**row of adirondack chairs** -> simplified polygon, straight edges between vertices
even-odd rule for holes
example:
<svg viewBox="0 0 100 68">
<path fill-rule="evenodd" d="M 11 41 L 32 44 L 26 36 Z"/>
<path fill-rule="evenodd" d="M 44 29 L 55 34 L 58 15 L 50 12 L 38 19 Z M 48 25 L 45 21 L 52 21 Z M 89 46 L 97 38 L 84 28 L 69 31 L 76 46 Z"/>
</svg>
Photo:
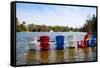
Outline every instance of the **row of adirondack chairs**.
<svg viewBox="0 0 100 68">
<path fill-rule="evenodd" d="M 77 45 L 76 45 L 78 48 L 95 47 L 97 43 L 97 41 L 96 41 L 96 34 L 89 34 L 88 32 L 84 37 L 83 40 L 77 41 Z M 49 36 L 40 36 L 40 43 L 37 43 L 37 37 L 35 37 L 33 38 L 33 42 L 31 42 L 33 45 L 29 45 L 30 49 L 34 49 L 38 47 L 39 50 L 39 46 L 41 50 L 47 50 L 50 49 L 50 46 L 51 44 L 50 44 L 50 39 Z M 64 49 L 64 44 L 66 43 L 64 41 L 65 40 L 65 37 L 61 35 L 58 36 L 56 36 L 54 44 L 56 49 Z M 69 43 L 74 41 L 69 41 Z M 35 45 L 35 46 L 34 46 Z"/>
</svg>

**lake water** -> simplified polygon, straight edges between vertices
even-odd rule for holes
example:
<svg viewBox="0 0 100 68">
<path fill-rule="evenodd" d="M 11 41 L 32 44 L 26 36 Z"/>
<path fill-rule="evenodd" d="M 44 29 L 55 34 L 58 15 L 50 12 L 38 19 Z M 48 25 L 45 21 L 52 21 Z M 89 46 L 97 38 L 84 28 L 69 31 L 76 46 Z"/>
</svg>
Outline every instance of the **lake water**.
<svg viewBox="0 0 100 68">
<path fill-rule="evenodd" d="M 85 32 L 17 32 L 16 35 L 16 64 L 19 65 L 24 65 L 39 64 L 43 64 L 58 63 L 72 62 L 87 61 L 95 61 L 96 59 L 96 47 L 94 48 L 80 48 L 78 49 L 77 47 L 75 48 L 66 48 L 66 47 L 62 50 L 57 50 L 50 45 L 51 49 L 49 50 L 39 51 L 41 50 L 30 50 L 29 45 L 29 39 L 33 37 L 37 37 L 38 41 L 39 39 L 39 37 L 45 35 L 50 37 L 50 41 L 55 41 L 55 37 L 59 35 L 63 35 L 65 38 L 65 42 L 68 42 L 68 36 L 72 35 L 75 36 L 75 42 L 79 41 L 82 40 L 83 40 L 83 39 L 86 34 Z M 75 43 L 75 47 L 76 46 L 78 45 Z M 66 45 L 67 44 L 63 45 L 66 46 Z"/>
</svg>

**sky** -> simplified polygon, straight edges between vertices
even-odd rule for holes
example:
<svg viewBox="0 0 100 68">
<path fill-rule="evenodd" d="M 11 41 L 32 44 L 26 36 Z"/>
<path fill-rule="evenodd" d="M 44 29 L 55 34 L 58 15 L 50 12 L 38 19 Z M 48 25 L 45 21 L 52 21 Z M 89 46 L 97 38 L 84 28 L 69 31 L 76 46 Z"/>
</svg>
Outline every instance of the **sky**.
<svg viewBox="0 0 100 68">
<path fill-rule="evenodd" d="M 96 16 L 96 8 L 94 7 L 86 7 L 74 6 L 70 6 L 54 5 L 41 4 L 21 3 L 17 3 L 16 6 L 16 17 L 17 17 L 19 22 L 22 23 L 24 21 L 27 23 L 25 24 L 30 24 L 32 23 L 40 25 L 44 25 L 42 24 L 49 26 L 53 26 L 57 25 L 62 26 L 67 26 L 71 27 L 76 28 L 82 27 L 86 21 L 87 18 L 91 18 L 94 13 Z"/>
</svg>

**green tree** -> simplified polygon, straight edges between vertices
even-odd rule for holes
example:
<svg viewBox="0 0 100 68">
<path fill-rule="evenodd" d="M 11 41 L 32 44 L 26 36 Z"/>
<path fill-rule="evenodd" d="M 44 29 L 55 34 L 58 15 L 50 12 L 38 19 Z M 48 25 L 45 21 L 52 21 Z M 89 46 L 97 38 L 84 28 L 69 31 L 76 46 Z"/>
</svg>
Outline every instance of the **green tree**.
<svg viewBox="0 0 100 68">
<path fill-rule="evenodd" d="M 27 29 L 25 25 L 26 23 L 24 20 L 23 23 L 21 25 L 21 31 L 27 31 Z"/>
<path fill-rule="evenodd" d="M 17 32 L 21 32 L 21 26 L 18 20 L 18 18 L 16 18 L 16 30 Z"/>
</svg>

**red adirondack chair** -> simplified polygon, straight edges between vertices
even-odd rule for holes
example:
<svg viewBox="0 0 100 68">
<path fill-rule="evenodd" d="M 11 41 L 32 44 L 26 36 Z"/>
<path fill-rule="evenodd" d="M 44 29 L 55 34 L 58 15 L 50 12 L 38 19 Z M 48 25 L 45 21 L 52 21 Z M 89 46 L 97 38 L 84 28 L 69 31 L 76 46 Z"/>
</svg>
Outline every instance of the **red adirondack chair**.
<svg viewBox="0 0 100 68">
<path fill-rule="evenodd" d="M 89 33 L 85 35 L 83 40 L 77 42 L 78 48 L 84 48 L 88 47 L 87 42 L 89 39 L 89 35 L 92 33 Z"/>
<path fill-rule="evenodd" d="M 50 47 L 49 41 L 49 37 L 47 36 L 40 36 L 40 49 L 43 50 L 48 50 Z"/>
</svg>

